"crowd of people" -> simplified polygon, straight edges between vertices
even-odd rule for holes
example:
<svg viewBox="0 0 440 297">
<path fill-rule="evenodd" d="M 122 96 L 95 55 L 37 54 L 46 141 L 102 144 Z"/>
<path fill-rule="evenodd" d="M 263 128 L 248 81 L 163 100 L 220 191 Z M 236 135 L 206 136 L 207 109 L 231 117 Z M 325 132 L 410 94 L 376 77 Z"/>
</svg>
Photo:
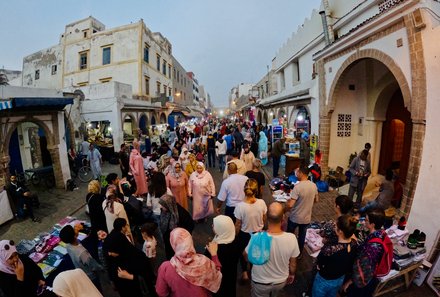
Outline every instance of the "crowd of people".
<svg viewBox="0 0 440 297">
<path fill-rule="evenodd" d="M 66 243 L 68 252 L 76 269 L 60 273 L 53 282 L 53 292 L 62 297 L 102 296 L 102 285 L 98 275 L 105 270 L 113 286 L 120 296 L 236 296 L 237 271 L 240 266 L 242 282 L 250 281 L 252 296 L 277 296 L 284 286 L 294 283 L 297 263 L 302 257 L 307 228 L 311 221 L 313 205 L 319 201 L 317 187 L 309 178 L 309 168 L 303 165 L 295 171 L 298 182 L 290 193 L 290 199 L 285 203 L 273 202 L 267 205 L 264 199 L 265 177 L 260 168 L 269 162 L 268 128 L 261 125 L 212 121 L 188 131 L 184 126 L 171 129 L 150 143 L 143 138 L 133 140 L 131 151 L 124 143 L 118 153 L 121 177 L 116 173 L 108 174 L 104 188 L 97 179 L 90 182 L 86 199 L 91 226 L 86 249 L 77 239 L 81 226 L 65 226 L 60 233 L 61 240 Z M 372 204 L 363 209 L 366 214 L 365 227 L 368 233 L 364 242 L 359 242 L 354 236 L 359 220 L 352 212 L 352 196 L 359 188 L 368 170 L 366 156 L 363 152 L 358 160 L 353 161 L 359 181 L 350 192 L 351 197 L 339 196 L 335 199 L 336 218 L 323 228 L 324 246 L 317 259 L 316 272 L 311 290 L 313 296 L 335 296 L 340 289 L 352 296 L 371 296 L 377 283 L 375 270 L 385 253 L 382 242 L 387 238 L 382 228 L 385 217 L 382 209 Z M 34 296 L 46 284 L 41 271 L 27 256 L 18 254 L 13 242 L 4 239 L 0 244 L 0 277 L 1 289 L 6 297 Z M 197 253 L 194 247 L 192 233 L 196 224 L 203 224 L 213 215 L 213 239 L 208 243 L 204 254 Z M 223 172 L 224 179 L 218 193 L 212 176 L 206 167 Z M 89 145 L 88 160 L 101 163 L 100 155 Z M 269 249 L 256 239 L 263 231 L 270 237 Z M 262 263 L 255 264 L 253 258 L 257 250 L 266 257 Z M 159 263 L 156 252 L 159 247 L 165 251 L 165 261 Z M 298 227 L 298 238 L 293 234 Z"/>
</svg>

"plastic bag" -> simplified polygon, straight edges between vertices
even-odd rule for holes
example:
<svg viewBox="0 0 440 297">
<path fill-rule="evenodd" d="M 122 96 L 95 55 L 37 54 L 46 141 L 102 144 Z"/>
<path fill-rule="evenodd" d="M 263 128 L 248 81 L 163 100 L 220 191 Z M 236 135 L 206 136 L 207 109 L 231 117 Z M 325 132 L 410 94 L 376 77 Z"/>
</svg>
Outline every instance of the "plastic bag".
<svg viewBox="0 0 440 297">
<path fill-rule="evenodd" d="M 253 234 L 250 240 L 248 252 L 248 260 L 254 265 L 262 265 L 269 261 L 270 255 L 270 250 L 271 246 L 272 238 L 267 232 L 260 232 Z"/>
</svg>

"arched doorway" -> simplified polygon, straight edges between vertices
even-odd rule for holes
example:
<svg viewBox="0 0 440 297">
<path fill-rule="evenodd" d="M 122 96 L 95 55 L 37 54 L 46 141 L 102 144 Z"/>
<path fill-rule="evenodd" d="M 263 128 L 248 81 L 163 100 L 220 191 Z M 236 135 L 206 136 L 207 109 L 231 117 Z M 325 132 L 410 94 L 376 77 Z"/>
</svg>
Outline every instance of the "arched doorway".
<svg viewBox="0 0 440 297">
<path fill-rule="evenodd" d="M 9 151 L 10 161 L 9 165 L 10 173 L 22 172 L 27 169 L 33 169 L 48 166 L 52 166 L 52 158 L 48 148 L 48 140 L 45 131 L 35 123 L 31 122 L 23 122 L 18 124 L 16 128 L 12 133 L 9 143 Z"/>
<path fill-rule="evenodd" d="M 267 125 L 268 123 L 268 112 L 266 111 L 264 111 L 264 118 L 263 119 L 265 124 Z"/>
<path fill-rule="evenodd" d="M 166 124 L 167 120 L 166 119 L 166 115 L 163 113 L 161 113 L 160 118 L 160 124 Z"/>
<path fill-rule="evenodd" d="M 298 130 L 303 130 L 310 134 L 310 115 L 308 111 L 304 106 L 301 106 L 297 108 L 295 117 L 294 118 L 294 127 Z"/>
<path fill-rule="evenodd" d="M 141 129 L 142 133 L 145 134 L 147 133 L 148 117 L 146 116 L 148 115 L 142 114 L 139 120 L 139 129 Z"/>
<path fill-rule="evenodd" d="M 258 124 L 261 124 L 262 122 L 262 114 L 261 110 L 258 110 L 257 116 L 257 120 Z"/>
<path fill-rule="evenodd" d="M 404 106 L 402 94 L 399 88 L 391 98 L 386 111 L 386 118 L 383 124 L 382 133 L 380 158 L 379 163 L 379 173 L 383 175 L 388 168 L 398 170 L 399 180 L 404 183 L 407 175 L 411 147 L 412 133 L 412 127 L 411 114 Z"/>
<path fill-rule="evenodd" d="M 156 125 L 156 119 L 155 115 L 152 115 L 151 120 L 151 125 Z"/>
<path fill-rule="evenodd" d="M 125 135 L 129 136 L 133 136 L 134 134 L 134 130 L 135 126 L 134 124 L 134 120 L 132 116 L 127 114 L 128 115 L 125 115 L 123 123 L 123 127 L 124 137 Z"/>
<path fill-rule="evenodd" d="M 328 165 L 333 168 L 337 166 L 345 167 L 349 165 L 350 154 L 358 153 L 364 148 L 364 144 L 368 142 L 372 144 L 371 156 L 372 174 L 384 174 L 385 170 L 393 166 L 401 171 L 401 178 L 405 179 L 408 167 L 411 148 L 412 122 L 410 113 L 405 106 L 404 90 L 401 89 L 402 82 L 397 80 L 391 69 L 380 60 L 372 58 L 363 58 L 353 62 L 345 68 L 334 88 L 330 103 L 333 109 L 330 113 L 331 118 L 330 125 L 330 148 Z"/>
</svg>

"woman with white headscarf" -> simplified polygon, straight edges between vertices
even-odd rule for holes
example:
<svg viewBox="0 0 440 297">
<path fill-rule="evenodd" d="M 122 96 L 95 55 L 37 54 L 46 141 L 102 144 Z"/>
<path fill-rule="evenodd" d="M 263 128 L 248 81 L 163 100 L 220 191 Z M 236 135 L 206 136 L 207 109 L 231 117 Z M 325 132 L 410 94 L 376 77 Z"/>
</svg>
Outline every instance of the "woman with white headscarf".
<svg viewBox="0 0 440 297">
<path fill-rule="evenodd" d="M 189 152 L 187 148 L 185 147 L 181 149 L 183 150 L 182 151 L 179 157 L 179 160 L 182 166 L 183 170 L 185 170 L 186 166 L 189 162 Z"/>
<path fill-rule="evenodd" d="M 6 297 L 32 297 L 37 296 L 37 291 L 46 284 L 41 269 L 30 258 L 25 255 L 18 254 L 14 242 L 10 240 L 0 240 L 0 289 Z"/>
<path fill-rule="evenodd" d="M 195 221 L 205 220 L 209 215 L 213 214 L 214 211 L 212 197 L 215 197 L 216 193 L 215 186 L 213 179 L 210 173 L 206 170 L 204 165 L 201 161 L 197 163 L 196 171 L 191 174 L 189 182 L 189 196 L 193 198 L 193 211 L 192 216 Z"/>
<path fill-rule="evenodd" d="M 79 268 L 62 272 L 55 277 L 53 284 L 53 289 L 54 293 L 61 297 L 100 297 L 104 296 L 100 293 L 87 276 L 81 269 Z"/>
<path fill-rule="evenodd" d="M 188 177 L 184 171 L 182 170 L 182 166 L 179 162 L 175 162 L 172 167 L 171 171 L 169 173 L 166 177 L 166 182 L 167 186 L 171 191 L 176 200 L 177 203 L 187 210 L 188 210 Z"/>
<path fill-rule="evenodd" d="M 213 220 L 213 229 L 215 236 L 212 242 L 207 246 L 217 245 L 217 255 L 221 265 L 222 279 L 219 291 L 213 296 L 224 297 L 236 297 L 236 291 L 237 267 L 240 255 L 239 245 L 235 235 L 235 227 L 231 218 L 224 215 L 218 215 Z M 208 247 L 207 249 L 204 255 L 211 257 Z"/>
</svg>

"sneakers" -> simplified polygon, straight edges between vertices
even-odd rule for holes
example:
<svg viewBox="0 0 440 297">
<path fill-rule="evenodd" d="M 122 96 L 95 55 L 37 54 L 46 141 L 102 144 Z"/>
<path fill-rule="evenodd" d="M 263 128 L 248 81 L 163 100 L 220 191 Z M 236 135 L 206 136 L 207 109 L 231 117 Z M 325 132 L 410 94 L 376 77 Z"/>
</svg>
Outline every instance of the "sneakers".
<svg viewBox="0 0 440 297">
<path fill-rule="evenodd" d="M 408 248 L 412 249 L 423 248 L 425 245 L 426 238 L 426 234 L 418 229 L 415 229 L 413 233 L 409 235 L 407 243 Z"/>
</svg>

